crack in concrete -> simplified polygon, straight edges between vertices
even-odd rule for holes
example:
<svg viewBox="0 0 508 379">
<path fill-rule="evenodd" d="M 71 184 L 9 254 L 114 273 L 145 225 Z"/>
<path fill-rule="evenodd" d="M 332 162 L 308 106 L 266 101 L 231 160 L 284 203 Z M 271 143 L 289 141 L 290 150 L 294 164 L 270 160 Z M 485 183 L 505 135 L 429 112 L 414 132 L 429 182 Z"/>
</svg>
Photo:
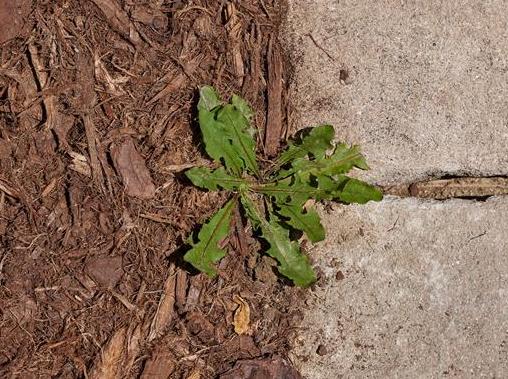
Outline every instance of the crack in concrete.
<svg viewBox="0 0 508 379">
<path fill-rule="evenodd" d="M 385 194 L 401 197 L 412 197 L 441 200 L 457 198 L 476 200 L 485 200 L 492 196 L 508 195 L 508 177 L 452 177 L 448 178 L 433 179 L 406 184 L 401 184 L 381 187 Z"/>
</svg>

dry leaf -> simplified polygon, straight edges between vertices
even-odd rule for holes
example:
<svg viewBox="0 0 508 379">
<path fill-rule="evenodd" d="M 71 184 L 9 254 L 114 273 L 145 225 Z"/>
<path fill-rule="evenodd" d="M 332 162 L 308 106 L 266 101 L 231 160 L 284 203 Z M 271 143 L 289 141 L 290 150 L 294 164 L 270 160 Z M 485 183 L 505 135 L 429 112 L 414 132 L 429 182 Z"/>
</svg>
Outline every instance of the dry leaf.
<svg viewBox="0 0 508 379">
<path fill-rule="evenodd" d="M 239 296 L 237 294 L 234 299 L 235 303 L 237 303 L 238 307 L 235 311 L 233 322 L 235 332 L 240 335 L 245 334 L 250 334 L 250 308 L 247 302 Z"/>
<path fill-rule="evenodd" d="M 125 187 L 125 191 L 127 195 L 144 199 L 149 199 L 155 197 L 155 186 L 148 170 L 142 157 L 137 151 L 132 138 L 126 137 L 118 144 L 113 144 L 111 147 L 111 153 L 115 167 L 122 177 Z"/>
<path fill-rule="evenodd" d="M 192 373 L 185 379 L 199 379 L 201 378 L 201 374 L 200 371 L 196 369 L 197 370 L 192 371 Z"/>
</svg>

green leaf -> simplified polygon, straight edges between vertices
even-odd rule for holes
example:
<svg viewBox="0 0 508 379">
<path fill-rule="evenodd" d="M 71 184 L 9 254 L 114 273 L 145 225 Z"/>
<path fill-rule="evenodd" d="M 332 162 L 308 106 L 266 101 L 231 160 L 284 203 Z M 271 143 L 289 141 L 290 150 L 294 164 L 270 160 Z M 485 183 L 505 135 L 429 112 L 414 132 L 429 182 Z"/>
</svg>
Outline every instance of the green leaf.
<svg viewBox="0 0 508 379">
<path fill-rule="evenodd" d="M 210 112 L 214 109 L 221 105 L 222 103 L 216 91 L 213 87 L 209 86 L 204 86 L 200 88 L 200 98 L 198 104 L 198 110 L 206 110 Z"/>
<path fill-rule="evenodd" d="M 315 198 L 319 196 L 320 189 L 313 187 L 307 182 L 296 176 L 291 176 L 284 179 L 269 183 L 249 187 L 251 190 L 271 197 L 275 200 L 277 204 L 285 204 L 290 203 L 303 205 L 309 198 Z"/>
<path fill-rule="evenodd" d="M 247 102 L 243 99 L 237 95 L 233 95 L 231 100 L 231 104 L 238 110 L 239 110 L 246 119 L 250 122 L 251 119 L 254 114 L 254 113 Z M 250 128 L 249 132 L 254 136 L 256 130 L 254 128 Z"/>
<path fill-rule="evenodd" d="M 320 221 L 320 218 L 316 210 L 312 208 L 304 210 L 301 205 L 285 204 L 279 206 L 279 209 L 278 213 L 288 219 L 286 222 L 295 229 L 303 231 L 312 243 L 322 241 L 325 237 L 325 231 Z"/>
<path fill-rule="evenodd" d="M 238 191 L 246 215 L 260 235 L 269 245 L 267 253 L 278 261 L 279 272 L 293 281 L 295 285 L 307 287 L 317 279 L 306 255 L 302 253 L 297 241 L 291 241 L 290 232 L 292 228 L 303 231 L 312 243 L 325 239 L 325 231 L 314 208 L 305 209 L 304 205 L 309 199 L 320 200 L 337 200 L 347 203 L 364 203 L 370 200 L 381 201 L 382 195 L 378 188 L 345 175 L 353 168 L 368 169 L 367 164 L 358 147 L 344 144 L 333 145 L 334 129 L 329 125 L 319 126 L 302 135 L 283 152 L 270 171 L 261 173 L 256 158 L 256 129 L 251 126 L 250 122 L 254 114 L 247 102 L 237 95 L 233 95 L 229 103 L 224 104 L 213 87 L 205 86 L 200 89 L 200 99 L 198 105 L 199 120 L 206 151 L 214 161 L 225 166 L 215 169 L 203 167 L 189 169 L 186 174 L 195 186 L 213 191 L 217 190 Z M 203 225 L 195 240 L 190 238 L 191 249 L 185 254 L 184 259 L 210 276 L 217 275 L 215 265 L 226 253 L 219 245 L 228 234 L 234 207 L 238 203 L 236 198 L 229 202 Z M 266 205 L 266 211 L 260 211 L 261 204 Z M 256 179 L 246 176 L 247 172 L 254 175 Z"/>
<path fill-rule="evenodd" d="M 331 142 L 334 136 L 334 128 L 330 125 L 323 125 L 311 129 L 311 130 L 308 134 L 304 136 L 298 141 L 291 143 L 286 151 L 283 152 L 278 160 L 277 166 L 280 167 L 293 160 L 299 158 L 303 158 L 310 154 L 317 159 L 324 158 L 326 152 L 333 147 Z"/>
<path fill-rule="evenodd" d="M 256 130 L 251 126 L 249 121 L 253 113 L 246 101 L 235 95 L 233 96 L 230 104 L 223 105 L 217 93 L 212 87 L 205 86 L 200 89 L 200 99 L 198 105 L 198 113 L 200 126 L 207 153 L 217 162 L 223 162 L 229 172 L 240 178 L 244 167 L 259 177 L 259 170 L 255 154 L 256 146 L 254 137 Z"/>
<path fill-rule="evenodd" d="M 229 132 L 224 124 L 216 119 L 218 113 L 221 108 L 221 102 L 215 90 L 211 87 L 206 86 L 201 88 L 200 93 L 200 99 L 198 105 L 198 115 L 200 127 L 205 145 L 205 149 L 208 155 L 218 163 L 224 162 L 226 169 L 235 176 L 240 177 L 244 165 L 243 161 L 231 144 L 229 137 Z"/>
<path fill-rule="evenodd" d="M 245 167 L 254 174 L 258 175 L 259 171 L 255 155 L 256 144 L 254 138 L 255 131 L 250 125 L 248 119 L 244 116 L 245 109 L 240 110 L 232 104 L 227 104 L 220 109 L 217 116 L 217 120 L 223 123 L 226 134 L 230 141 L 231 145 L 237 156 L 243 159 Z"/>
<path fill-rule="evenodd" d="M 365 169 L 369 169 L 361 152 L 358 146 L 353 146 L 349 147 L 344 144 L 338 144 L 332 155 L 320 159 L 310 160 L 299 158 L 292 162 L 292 169 L 291 173 L 295 173 L 299 176 L 306 180 L 312 175 L 316 177 L 324 175 L 333 177 L 335 175 L 343 174 L 348 172 L 354 167 Z"/>
<path fill-rule="evenodd" d="M 281 226 L 276 220 L 275 215 L 271 214 L 269 222 L 260 214 L 255 205 L 245 194 L 241 199 L 248 216 L 252 221 L 253 225 L 261 230 L 261 237 L 269 243 L 270 247 L 267 251 L 268 254 L 279 262 L 278 269 L 280 273 L 293 281 L 296 286 L 307 287 L 316 281 L 316 276 L 309 262 L 308 257 L 301 252 L 297 242 L 291 241 L 289 237 L 289 231 Z"/>
<path fill-rule="evenodd" d="M 382 192 L 378 188 L 374 186 L 359 180 L 349 177 L 338 197 L 342 201 L 348 203 L 355 203 L 364 204 L 370 201 L 381 201 L 383 197 Z"/>
<path fill-rule="evenodd" d="M 244 179 L 234 177 L 228 174 L 223 167 L 213 170 L 206 167 L 195 167 L 186 171 L 185 174 L 195 186 L 213 191 L 222 189 L 231 190 L 236 190 L 247 183 Z"/>
<path fill-rule="evenodd" d="M 232 215 L 232 211 L 237 202 L 232 199 L 207 222 L 201 228 L 199 232 L 197 243 L 190 237 L 189 242 L 193 247 L 184 256 L 184 260 L 194 266 L 194 267 L 212 277 L 217 274 L 214 264 L 224 257 L 226 253 L 224 249 L 219 246 L 220 242 L 228 236 Z"/>
</svg>

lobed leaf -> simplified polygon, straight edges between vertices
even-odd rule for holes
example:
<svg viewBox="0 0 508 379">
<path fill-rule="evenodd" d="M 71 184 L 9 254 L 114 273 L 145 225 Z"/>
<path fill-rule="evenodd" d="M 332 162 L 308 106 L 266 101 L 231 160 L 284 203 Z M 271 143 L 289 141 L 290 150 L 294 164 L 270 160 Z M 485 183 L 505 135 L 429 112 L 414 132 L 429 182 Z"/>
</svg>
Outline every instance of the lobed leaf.
<svg viewBox="0 0 508 379">
<path fill-rule="evenodd" d="M 222 103 L 213 87 L 205 86 L 200 89 L 200 99 L 198 103 L 198 115 L 200 127 L 207 154 L 216 162 L 223 163 L 228 171 L 240 178 L 244 165 L 243 161 L 232 146 L 229 137 L 229 133 L 225 125 L 216 119 Z"/>
<path fill-rule="evenodd" d="M 243 99 L 237 95 L 233 95 L 231 100 L 231 104 L 239 111 L 240 111 L 243 116 L 250 122 L 251 119 L 254 114 L 254 113 L 247 102 Z M 251 126 L 248 130 L 249 133 L 253 136 L 255 135 L 256 129 L 252 127 Z"/>
<path fill-rule="evenodd" d="M 310 154 L 317 159 L 321 159 L 325 157 L 326 152 L 332 148 L 332 140 L 334 136 L 334 128 L 330 125 L 323 125 L 311 129 L 311 131 L 306 135 L 300 138 L 300 140 L 295 142 L 291 142 L 287 150 L 283 152 L 278 160 L 279 167 L 289 162 L 298 158 L 303 158 Z"/>
<path fill-rule="evenodd" d="M 370 201 L 382 201 L 383 195 L 379 188 L 359 180 L 349 177 L 338 197 L 342 201 L 346 203 L 353 203 L 364 204 Z"/>
<path fill-rule="evenodd" d="M 248 107 L 246 103 L 242 103 L 242 107 L 241 110 L 231 104 L 224 105 L 219 111 L 217 115 L 217 120 L 223 123 L 226 135 L 229 139 L 232 147 L 238 157 L 242 159 L 244 163 L 241 167 L 246 167 L 249 171 L 257 175 L 260 173 L 257 164 L 255 152 L 256 146 L 254 138 L 255 130 L 251 127 L 249 122 L 245 115 L 247 111 L 244 107 Z"/>
<path fill-rule="evenodd" d="M 277 204 L 286 204 L 290 203 L 303 205 L 308 199 L 319 197 L 320 189 L 314 187 L 309 183 L 296 176 L 291 176 L 284 179 L 251 187 L 251 190 L 269 196 L 274 199 Z"/>
<path fill-rule="evenodd" d="M 246 185 L 247 182 L 243 179 L 229 175 L 223 167 L 213 170 L 206 167 L 195 167 L 186 171 L 185 174 L 195 186 L 213 191 L 222 189 L 229 190 L 238 190 L 242 185 Z"/>
<path fill-rule="evenodd" d="M 345 144 L 338 144 L 331 155 L 318 159 L 310 160 L 303 158 L 298 158 L 292 162 L 292 169 L 284 173 L 284 175 L 291 174 L 295 174 L 307 180 L 311 174 L 316 177 L 323 175 L 332 176 L 347 173 L 354 167 L 362 169 L 368 169 L 364 156 L 362 155 L 358 146 L 353 146 L 349 147 Z"/>
<path fill-rule="evenodd" d="M 237 202 L 233 199 L 226 203 L 226 205 L 210 218 L 210 220 L 202 226 L 199 232 L 197 243 L 190 236 L 189 242 L 193 247 L 184 256 L 184 260 L 194 266 L 194 267 L 212 277 L 217 274 L 214 264 L 224 257 L 226 253 L 224 249 L 219 246 L 222 240 L 228 236 L 233 209 Z"/>
<path fill-rule="evenodd" d="M 287 218 L 287 223 L 295 229 L 303 231 L 307 236 L 311 242 L 315 243 L 324 240 L 325 236 L 325 231 L 320 221 L 320 218 L 316 210 L 312 208 L 305 210 L 299 205 L 289 204 L 283 204 L 279 206 L 278 213 Z"/>
<path fill-rule="evenodd" d="M 212 87 L 205 86 L 200 89 L 200 99 L 198 105 L 199 122 L 205 145 L 205 149 L 211 158 L 218 162 L 224 162 L 227 171 L 240 178 L 244 168 L 257 175 L 259 174 L 259 170 L 255 154 L 256 147 L 254 137 L 255 133 L 255 129 L 251 126 L 249 121 L 252 116 L 252 111 L 246 101 L 237 96 L 233 96 L 230 104 L 223 105 L 217 93 Z"/>
<path fill-rule="evenodd" d="M 309 262 L 308 257 L 301 252 L 298 243 L 290 240 L 289 231 L 285 229 L 277 222 L 276 217 L 272 212 L 270 216 L 269 222 L 260 214 L 255 205 L 245 194 L 241 199 L 247 214 L 254 226 L 261 230 L 261 237 L 267 241 L 270 245 L 267 254 L 276 259 L 279 263 L 278 268 L 279 272 L 293 281 L 296 286 L 307 287 L 316 281 L 316 276 Z"/>
</svg>

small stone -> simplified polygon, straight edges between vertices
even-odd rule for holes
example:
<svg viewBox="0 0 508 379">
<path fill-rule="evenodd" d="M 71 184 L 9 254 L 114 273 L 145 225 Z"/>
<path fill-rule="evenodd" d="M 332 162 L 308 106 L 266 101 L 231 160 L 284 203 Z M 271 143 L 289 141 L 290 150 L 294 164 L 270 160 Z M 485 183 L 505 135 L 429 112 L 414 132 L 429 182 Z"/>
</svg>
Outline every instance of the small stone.
<svg viewBox="0 0 508 379">
<path fill-rule="evenodd" d="M 335 277 L 337 281 L 341 281 L 345 279 L 345 277 L 342 271 L 338 270 L 335 276 Z"/>
<path fill-rule="evenodd" d="M 323 356 L 329 353 L 325 345 L 321 344 L 320 344 L 317 349 L 316 352 L 318 355 Z"/>
</svg>

